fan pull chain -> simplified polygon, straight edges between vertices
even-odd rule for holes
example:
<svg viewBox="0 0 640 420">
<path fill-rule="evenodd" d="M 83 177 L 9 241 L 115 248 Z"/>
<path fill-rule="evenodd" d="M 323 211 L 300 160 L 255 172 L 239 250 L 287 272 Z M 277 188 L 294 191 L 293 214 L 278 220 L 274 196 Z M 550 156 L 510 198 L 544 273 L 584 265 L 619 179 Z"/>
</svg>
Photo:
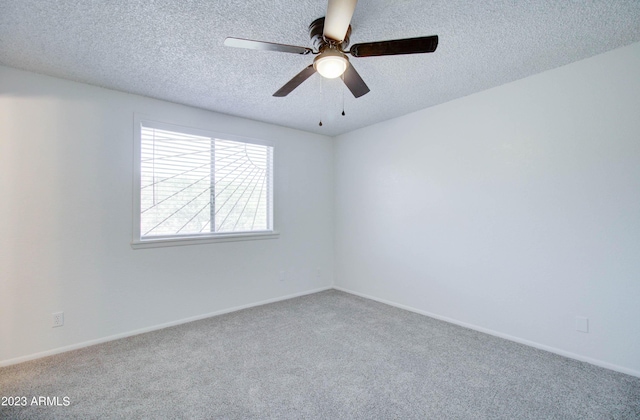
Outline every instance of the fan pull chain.
<svg viewBox="0 0 640 420">
<path fill-rule="evenodd" d="M 322 77 L 320 81 L 320 98 L 321 110 L 324 103 L 324 77 Z M 321 127 L 323 126 L 322 119 L 322 117 L 321 117 L 318 125 Z"/>
<path fill-rule="evenodd" d="M 344 94 L 345 88 L 343 87 L 341 91 L 342 93 L 342 114 L 340 115 L 344 116 L 346 115 L 345 112 L 344 108 L 345 108 L 345 98 Z M 343 79 L 344 81 L 344 77 L 343 75 Z"/>
</svg>

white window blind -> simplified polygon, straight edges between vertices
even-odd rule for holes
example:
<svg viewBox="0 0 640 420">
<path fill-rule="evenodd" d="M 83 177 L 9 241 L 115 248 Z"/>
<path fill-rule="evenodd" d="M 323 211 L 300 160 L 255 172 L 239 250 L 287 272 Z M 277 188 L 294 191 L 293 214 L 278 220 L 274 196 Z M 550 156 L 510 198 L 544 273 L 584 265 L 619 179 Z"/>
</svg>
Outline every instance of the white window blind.
<svg viewBox="0 0 640 420">
<path fill-rule="evenodd" d="M 273 147 L 264 145 L 172 131 L 141 125 L 140 130 L 140 239 L 187 237 L 232 233 L 272 231 L 272 175 Z"/>
</svg>

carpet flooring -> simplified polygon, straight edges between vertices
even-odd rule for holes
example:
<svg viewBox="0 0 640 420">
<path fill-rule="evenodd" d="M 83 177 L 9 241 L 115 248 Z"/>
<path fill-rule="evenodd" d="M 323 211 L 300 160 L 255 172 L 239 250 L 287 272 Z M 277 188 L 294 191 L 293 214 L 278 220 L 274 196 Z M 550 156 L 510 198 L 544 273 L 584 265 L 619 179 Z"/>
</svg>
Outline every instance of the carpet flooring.
<svg viewBox="0 0 640 420">
<path fill-rule="evenodd" d="M 640 378 L 629 376 L 337 291 L 331 290 L 105 343 L 0 369 L 0 397 L 26 397 L 28 405 L 19 407 L 0 406 L 0 418 L 23 419 L 166 418 L 227 419 L 301 418 L 322 419 L 640 419 Z M 51 397 L 47 403 L 32 405 L 33 397 Z"/>
</svg>

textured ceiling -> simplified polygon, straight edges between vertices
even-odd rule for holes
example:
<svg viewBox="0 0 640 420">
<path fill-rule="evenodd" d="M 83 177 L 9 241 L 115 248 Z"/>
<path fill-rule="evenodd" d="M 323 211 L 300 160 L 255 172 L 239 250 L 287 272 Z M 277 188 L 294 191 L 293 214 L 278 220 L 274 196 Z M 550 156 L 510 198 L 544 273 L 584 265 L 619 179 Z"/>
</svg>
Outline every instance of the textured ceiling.
<svg viewBox="0 0 640 420">
<path fill-rule="evenodd" d="M 568 0 L 526 1 L 504 0 L 469 1 L 453 0 L 361 0 L 353 17 L 351 43 L 355 43 L 438 34 L 440 41 L 436 53 L 385 57 L 354 58 L 350 60 L 372 91 L 356 100 L 339 80 L 325 80 L 316 74 L 285 98 L 272 98 L 273 93 L 314 59 L 310 56 L 223 47 L 224 38 L 230 36 L 310 47 L 307 25 L 326 12 L 326 0 L 256 0 L 252 1 L 178 0 L 167 1 L 85 0 L 0 0 L 0 64 L 109 88 L 328 135 L 336 135 L 477 92 L 629 44 L 640 41 L 640 0 Z M 344 100 L 346 116 L 341 115 Z"/>
</svg>

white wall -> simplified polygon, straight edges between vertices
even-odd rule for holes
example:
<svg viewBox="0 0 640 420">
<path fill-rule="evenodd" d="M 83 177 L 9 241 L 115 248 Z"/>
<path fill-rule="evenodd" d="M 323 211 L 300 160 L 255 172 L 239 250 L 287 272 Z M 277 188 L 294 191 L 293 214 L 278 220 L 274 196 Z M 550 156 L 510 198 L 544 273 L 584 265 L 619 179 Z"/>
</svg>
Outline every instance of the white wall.
<svg viewBox="0 0 640 420">
<path fill-rule="evenodd" d="M 22 360 L 39 353 L 85 343 L 248 304 L 332 286 L 333 279 L 333 239 L 332 142 L 330 138 L 266 124 L 6 68 L 0 66 L 0 365 Z M 145 114 L 155 119 L 275 142 L 275 224 L 281 235 L 279 239 L 135 250 L 130 247 L 132 233 L 133 159 L 133 112 Z M 65 327 L 52 329 L 52 312 L 65 311 Z M 277 277 L 281 269 L 288 270 L 288 279 L 281 283 Z M 322 270 L 320 278 L 315 275 L 318 267 Z"/>
<path fill-rule="evenodd" d="M 640 44 L 634 44 L 599 56 L 338 137 L 335 142 L 335 242 L 336 286 L 434 315 L 640 376 Z M 575 316 L 589 317 L 591 331 L 587 334 L 575 330 Z"/>
<path fill-rule="evenodd" d="M 228 309 L 331 286 L 335 250 L 336 286 L 640 376 L 640 77 L 640 43 L 593 58 L 339 137 L 333 143 L 326 137 L 6 68 L 0 66 L 0 366 L 36 355 Z M 275 141 L 276 145 L 276 221 L 280 239 L 138 250 L 131 250 L 133 117 L 134 111 L 164 121 Z M 590 317 L 590 333 L 575 332 L 575 316 Z M 65 311 L 65 327 L 51 329 L 51 312 Z M 289 273 L 285 283 L 277 279 L 281 268 Z M 314 274 L 316 266 L 323 270 L 320 280 Z"/>
</svg>

